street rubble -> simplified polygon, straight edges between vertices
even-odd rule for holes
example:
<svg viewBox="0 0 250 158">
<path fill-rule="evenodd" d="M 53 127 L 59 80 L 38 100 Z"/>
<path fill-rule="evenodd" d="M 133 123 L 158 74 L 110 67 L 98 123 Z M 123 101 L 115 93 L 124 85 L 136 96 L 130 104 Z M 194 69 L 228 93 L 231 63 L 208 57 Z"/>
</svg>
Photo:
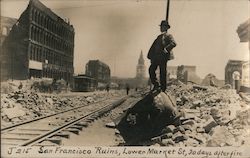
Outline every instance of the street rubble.
<svg viewBox="0 0 250 158">
<path fill-rule="evenodd" d="M 39 93 L 29 89 L 25 85 L 21 89 L 17 88 L 18 84 L 15 85 L 11 82 L 11 88 L 4 89 L 7 93 L 2 92 L 1 97 L 1 128 L 11 125 L 23 122 L 52 114 L 70 109 L 77 107 L 104 100 L 112 96 L 120 96 L 114 92 L 110 91 L 108 95 L 104 92 L 95 92 L 89 93 L 85 95 L 71 95 L 73 94 L 67 96 L 67 93 L 60 94 L 50 93 Z"/>
<path fill-rule="evenodd" d="M 208 86 L 202 86 L 190 84 L 186 85 L 179 82 L 176 84 L 171 85 L 168 89 L 168 93 L 169 93 L 176 98 L 176 104 L 181 116 L 179 125 L 167 125 L 162 131 L 160 136 L 153 137 L 151 140 L 152 146 L 165 146 L 186 147 L 184 146 L 193 147 L 205 147 L 242 146 L 250 146 L 250 105 L 247 99 L 237 94 L 235 90 L 223 87 L 219 88 Z"/>
</svg>

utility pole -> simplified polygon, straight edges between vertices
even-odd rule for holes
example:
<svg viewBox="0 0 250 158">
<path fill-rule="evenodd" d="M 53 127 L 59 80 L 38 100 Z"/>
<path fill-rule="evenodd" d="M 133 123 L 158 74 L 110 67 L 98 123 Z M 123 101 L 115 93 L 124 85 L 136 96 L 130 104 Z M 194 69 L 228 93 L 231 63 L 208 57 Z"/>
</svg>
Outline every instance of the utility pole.
<svg viewBox="0 0 250 158">
<path fill-rule="evenodd" d="M 170 4 L 170 0 L 167 0 L 167 4 L 166 15 L 166 20 L 168 23 L 169 15 L 169 10 Z"/>
</svg>

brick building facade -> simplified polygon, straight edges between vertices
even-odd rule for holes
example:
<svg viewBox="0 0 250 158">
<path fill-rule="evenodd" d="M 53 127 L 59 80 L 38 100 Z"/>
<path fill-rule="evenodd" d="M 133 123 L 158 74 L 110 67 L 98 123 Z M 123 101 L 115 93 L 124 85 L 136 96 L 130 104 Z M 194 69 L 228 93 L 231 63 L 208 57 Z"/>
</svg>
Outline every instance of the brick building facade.
<svg viewBox="0 0 250 158">
<path fill-rule="evenodd" d="M 27 79 L 32 77 L 39 78 L 43 77 L 48 78 L 59 79 L 63 79 L 69 82 L 72 80 L 73 74 L 74 41 L 74 29 L 72 25 L 65 21 L 54 13 L 48 8 L 39 1 L 37 0 L 30 0 L 27 8 L 21 15 L 17 22 L 13 27 L 3 44 L 4 50 L 3 55 L 7 62 L 3 66 L 7 73 L 2 75 L 4 79 Z"/>
<path fill-rule="evenodd" d="M 110 82 L 111 73 L 110 69 L 108 65 L 104 63 L 99 60 L 89 60 L 87 64 L 86 65 L 85 70 L 85 74 L 88 76 L 92 77 L 98 81 L 100 83 L 105 83 L 105 84 Z"/>
</svg>

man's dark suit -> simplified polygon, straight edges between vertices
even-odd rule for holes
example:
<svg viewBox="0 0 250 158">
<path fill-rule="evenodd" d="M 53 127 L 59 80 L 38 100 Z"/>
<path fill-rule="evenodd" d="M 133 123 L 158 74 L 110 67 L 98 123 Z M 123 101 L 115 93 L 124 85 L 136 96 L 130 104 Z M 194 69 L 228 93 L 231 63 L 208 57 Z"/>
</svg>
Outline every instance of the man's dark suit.
<svg viewBox="0 0 250 158">
<path fill-rule="evenodd" d="M 159 84 L 156 77 L 156 73 L 155 72 L 158 66 L 160 67 L 160 78 L 161 90 L 164 91 L 166 90 L 166 75 L 167 71 L 166 69 L 167 65 L 167 61 L 170 60 L 170 52 L 176 45 L 176 44 L 171 34 L 164 33 L 160 35 L 159 35 L 153 43 L 148 53 L 147 58 L 151 60 L 151 64 L 149 68 L 149 73 L 152 84 L 156 87 L 160 85 Z M 165 48 L 165 53 L 164 51 Z"/>
</svg>

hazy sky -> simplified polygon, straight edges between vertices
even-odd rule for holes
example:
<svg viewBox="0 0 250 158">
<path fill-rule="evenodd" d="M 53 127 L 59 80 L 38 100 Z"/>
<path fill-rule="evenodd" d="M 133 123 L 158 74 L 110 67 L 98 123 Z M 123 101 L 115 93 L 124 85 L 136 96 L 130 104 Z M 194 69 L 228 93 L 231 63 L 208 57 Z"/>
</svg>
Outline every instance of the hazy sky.
<svg viewBox="0 0 250 158">
<path fill-rule="evenodd" d="M 71 23 L 75 29 L 74 69 L 76 74 L 85 72 L 85 65 L 89 59 L 98 59 L 108 64 L 111 68 L 111 75 L 122 77 L 135 77 L 136 67 L 141 49 L 145 58 L 147 70 L 149 66 L 149 61 L 146 57 L 149 48 L 154 40 L 160 32 L 158 24 L 165 18 L 166 6 L 166 0 L 73 0 L 69 1 L 65 0 L 41 0 L 41 2 L 58 14 L 61 18 L 69 18 Z M 219 79 L 224 79 L 224 71 L 226 64 L 229 59 L 240 60 L 245 60 L 249 59 L 249 51 L 247 43 L 240 43 L 236 30 L 239 25 L 247 20 L 250 16 L 250 5 L 248 0 L 171 0 L 170 13 L 170 22 L 171 28 L 169 32 L 173 35 L 177 43 L 177 47 L 174 48 L 175 60 L 168 62 L 168 65 L 176 66 L 177 65 L 197 65 L 197 73 L 201 78 L 210 73 L 214 73 Z M 27 6 L 29 0 L 1 0 L 1 14 L 5 16 L 18 18 Z"/>
</svg>

